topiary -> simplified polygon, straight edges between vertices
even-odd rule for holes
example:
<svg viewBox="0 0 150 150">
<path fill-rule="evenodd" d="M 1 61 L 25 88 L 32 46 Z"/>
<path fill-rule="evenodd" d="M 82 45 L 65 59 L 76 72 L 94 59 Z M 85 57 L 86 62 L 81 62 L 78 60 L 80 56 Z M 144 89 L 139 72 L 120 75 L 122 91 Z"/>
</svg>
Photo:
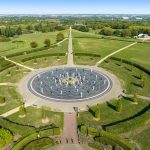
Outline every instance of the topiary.
<svg viewBox="0 0 150 150">
<path fill-rule="evenodd" d="M 5 97 L 0 96 L 0 104 L 4 104 L 6 100 Z"/>
<path fill-rule="evenodd" d="M 120 98 L 117 102 L 116 110 L 117 112 L 121 112 L 122 110 L 122 100 Z"/>
</svg>

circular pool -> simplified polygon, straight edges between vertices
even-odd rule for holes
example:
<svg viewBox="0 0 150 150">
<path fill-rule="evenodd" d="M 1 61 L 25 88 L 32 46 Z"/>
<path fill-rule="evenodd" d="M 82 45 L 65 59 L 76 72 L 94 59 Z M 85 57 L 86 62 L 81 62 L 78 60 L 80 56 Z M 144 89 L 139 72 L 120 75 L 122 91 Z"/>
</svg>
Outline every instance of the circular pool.
<svg viewBox="0 0 150 150">
<path fill-rule="evenodd" d="M 100 97 L 105 94 L 111 89 L 112 85 L 111 79 L 106 75 L 98 71 L 91 69 L 75 67 L 65 67 L 63 68 L 58 68 L 52 69 L 42 72 L 39 73 L 34 76 L 29 80 L 28 85 L 29 90 L 35 95 L 48 100 L 59 101 L 71 102 L 74 101 L 84 101 L 94 99 Z"/>
</svg>

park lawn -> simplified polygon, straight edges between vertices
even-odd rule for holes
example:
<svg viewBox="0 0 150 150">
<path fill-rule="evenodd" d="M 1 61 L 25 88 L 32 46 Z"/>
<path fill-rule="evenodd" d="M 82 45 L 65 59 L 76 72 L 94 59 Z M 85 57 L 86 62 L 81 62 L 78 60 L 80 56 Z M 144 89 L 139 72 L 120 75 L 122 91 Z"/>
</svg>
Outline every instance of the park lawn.
<svg viewBox="0 0 150 150">
<path fill-rule="evenodd" d="M 64 37 L 68 37 L 68 30 L 64 30 L 64 31 L 43 33 L 39 32 L 30 34 L 24 34 L 17 37 L 11 38 L 13 39 L 9 42 L 0 42 L 0 53 L 1 57 L 3 55 L 7 55 L 19 52 L 31 50 L 32 48 L 30 47 L 30 43 L 34 41 L 38 43 L 38 46 L 39 48 L 44 46 L 44 43 L 43 43 L 45 39 L 49 39 L 51 40 L 51 44 L 57 43 L 56 42 L 56 36 L 58 33 L 62 33 L 66 36 Z M 16 44 L 12 43 L 12 41 L 24 41 L 24 43 Z"/>
<path fill-rule="evenodd" d="M 88 32 L 83 32 L 76 30 L 72 29 L 72 37 L 75 38 L 101 38 L 101 36 L 94 33 Z"/>
<path fill-rule="evenodd" d="M 28 54 L 15 56 L 10 58 L 12 60 L 19 62 L 21 62 L 22 59 L 29 58 L 34 56 L 38 56 L 37 57 L 41 55 L 58 54 L 56 53 L 66 53 L 67 52 L 68 44 L 68 40 L 65 41 L 58 46 L 54 48 L 46 49 L 41 51 L 37 51 L 36 53 L 36 51 Z"/>
<path fill-rule="evenodd" d="M 73 45 L 74 53 L 87 53 L 98 54 L 102 56 L 100 57 L 104 57 L 109 54 L 113 52 L 130 44 L 132 43 L 130 42 L 114 40 L 101 39 L 85 38 L 79 38 L 77 39 L 73 39 Z"/>
<path fill-rule="evenodd" d="M 83 65 L 94 66 L 100 59 L 100 57 L 94 57 L 90 56 L 92 57 L 88 56 L 74 56 L 74 63 L 77 65 Z"/>
<path fill-rule="evenodd" d="M 150 137 L 150 124 L 147 128 L 143 128 L 145 129 L 141 131 L 143 132 L 138 133 L 138 132 L 134 134 L 135 135 L 131 138 L 137 143 L 138 143 L 138 144 L 141 148 L 141 150 L 149 150 L 150 146 L 150 141 L 149 143 Z"/>
<path fill-rule="evenodd" d="M 25 65 L 29 67 L 31 67 L 35 69 L 44 68 L 54 66 L 65 65 L 67 62 L 67 57 L 65 56 L 52 56 L 48 57 L 38 58 L 37 57 L 36 62 L 35 64 L 35 59 L 30 60 L 23 63 Z"/>
<path fill-rule="evenodd" d="M 13 67 L 12 67 L 1 72 L 0 73 L 0 83 L 8 82 L 15 83 L 17 82 L 29 72 L 30 71 L 24 68 L 20 67 L 19 66 L 19 70 L 17 66 Z"/>
<path fill-rule="evenodd" d="M 138 44 L 131 47 L 113 56 L 128 60 L 132 62 L 134 62 L 148 69 L 149 71 L 150 67 L 150 44 L 142 43 L 138 43 Z"/>
<path fill-rule="evenodd" d="M 50 108 L 42 107 L 44 108 L 42 108 L 30 107 L 26 108 L 26 117 L 22 118 L 19 117 L 19 112 L 16 113 L 6 118 L 9 119 L 11 121 L 15 121 L 17 123 L 22 124 L 29 125 L 37 127 L 39 127 L 47 125 L 54 124 L 59 127 L 62 128 L 63 128 L 63 113 L 58 112 L 54 112 L 50 111 Z M 45 117 L 46 116 L 49 120 L 49 123 L 48 124 L 44 124 L 42 123 L 43 115 L 42 117 L 43 112 Z"/>
<path fill-rule="evenodd" d="M 20 96 L 16 91 L 17 90 L 13 87 L 8 87 L 2 86 L 4 87 L 0 86 L 0 95 L 5 97 L 6 99 L 6 104 L 4 106 L 0 106 L 0 114 L 2 114 L 19 106 L 20 104 L 21 97 Z"/>
<path fill-rule="evenodd" d="M 121 113 L 116 112 L 115 108 L 116 104 L 116 102 L 117 101 L 113 100 L 108 103 L 101 104 L 99 105 L 101 112 L 101 117 L 99 121 L 97 121 L 95 120 L 93 114 L 92 116 L 92 112 L 95 112 L 96 108 L 96 106 L 91 107 L 91 111 L 82 112 L 79 114 L 78 123 L 79 124 L 91 125 L 102 126 L 100 125 L 104 126 L 105 125 L 107 130 L 114 133 L 119 134 L 125 133 L 132 130 L 132 131 L 138 128 L 139 128 L 149 120 L 150 111 L 145 112 L 141 117 L 139 114 L 139 116 L 133 119 L 119 123 L 113 126 L 112 125 L 108 126 L 106 126 L 108 124 L 125 119 L 129 118 L 129 117 L 133 116 L 145 108 L 149 103 L 148 101 L 143 100 L 139 99 L 138 101 L 138 105 L 132 104 L 133 103 L 129 100 L 125 98 L 122 102 L 123 106 L 123 109 Z"/>
<path fill-rule="evenodd" d="M 143 83 L 141 79 L 140 80 L 140 76 L 142 72 L 140 69 L 133 67 L 133 71 L 131 71 L 131 65 L 126 64 L 122 63 L 120 67 L 120 62 L 114 60 L 110 60 L 109 63 L 104 62 L 101 66 L 102 67 L 106 69 L 114 74 L 119 78 L 121 82 L 123 87 L 125 90 L 127 94 L 132 94 L 137 93 L 135 94 L 146 96 L 150 96 L 150 87 L 149 82 L 150 84 L 150 78 L 148 74 L 144 73 L 145 82 L 145 86 L 143 87 L 141 87 L 142 83 Z"/>
</svg>

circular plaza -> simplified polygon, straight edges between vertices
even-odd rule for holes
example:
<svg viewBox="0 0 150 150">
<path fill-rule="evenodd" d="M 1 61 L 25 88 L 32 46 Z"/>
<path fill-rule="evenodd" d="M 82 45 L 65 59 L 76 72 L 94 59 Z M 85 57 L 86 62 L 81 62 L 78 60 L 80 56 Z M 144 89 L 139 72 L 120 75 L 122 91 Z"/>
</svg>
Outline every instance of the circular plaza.
<svg viewBox="0 0 150 150">
<path fill-rule="evenodd" d="M 28 83 L 28 87 L 31 92 L 35 95 L 44 99 L 49 100 L 64 102 L 68 102 L 85 101 L 90 100 L 101 97 L 101 96 L 105 94 L 110 90 L 112 86 L 112 82 L 110 78 L 102 72 L 96 71 L 92 69 L 73 67 L 66 67 L 62 68 L 57 68 L 48 70 L 37 74 L 30 79 Z"/>
</svg>

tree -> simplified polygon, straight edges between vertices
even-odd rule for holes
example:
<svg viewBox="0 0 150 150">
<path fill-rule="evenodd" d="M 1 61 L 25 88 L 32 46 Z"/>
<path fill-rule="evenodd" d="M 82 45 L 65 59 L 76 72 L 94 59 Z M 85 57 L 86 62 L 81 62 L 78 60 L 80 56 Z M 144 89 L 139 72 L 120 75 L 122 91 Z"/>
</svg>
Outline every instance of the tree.
<svg viewBox="0 0 150 150">
<path fill-rule="evenodd" d="M 50 47 L 51 43 L 52 42 L 48 39 L 45 39 L 44 44 L 47 46 L 45 47 Z"/>
<path fill-rule="evenodd" d="M 129 29 L 125 29 L 121 31 L 121 36 L 124 37 L 130 37 L 131 35 L 131 31 Z"/>
<path fill-rule="evenodd" d="M 35 42 L 31 42 L 30 45 L 32 48 L 36 48 L 38 46 L 37 42 L 33 41 Z"/>
<path fill-rule="evenodd" d="M 6 101 L 5 97 L 0 96 L 0 104 L 6 103 L 4 102 Z"/>
<path fill-rule="evenodd" d="M 62 33 L 58 33 L 56 39 L 57 42 L 59 42 L 63 40 L 64 39 L 64 35 Z"/>
<path fill-rule="evenodd" d="M 23 34 L 22 33 L 22 28 L 19 26 L 16 30 L 16 34 L 19 35 Z"/>
<path fill-rule="evenodd" d="M 108 27 L 104 27 L 100 32 L 100 34 L 108 36 L 112 36 L 113 35 L 113 31 L 112 28 Z"/>
<path fill-rule="evenodd" d="M 138 99 L 136 94 L 134 94 L 132 99 L 133 103 L 137 104 L 138 103 Z"/>
<path fill-rule="evenodd" d="M 121 112 L 122 110 L 122 100 L 120 98 L 117 102 L 116 110 L 117 112 Z"/>
</svg>

